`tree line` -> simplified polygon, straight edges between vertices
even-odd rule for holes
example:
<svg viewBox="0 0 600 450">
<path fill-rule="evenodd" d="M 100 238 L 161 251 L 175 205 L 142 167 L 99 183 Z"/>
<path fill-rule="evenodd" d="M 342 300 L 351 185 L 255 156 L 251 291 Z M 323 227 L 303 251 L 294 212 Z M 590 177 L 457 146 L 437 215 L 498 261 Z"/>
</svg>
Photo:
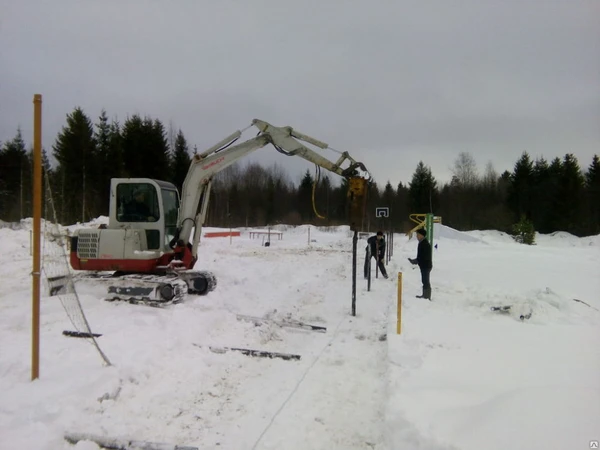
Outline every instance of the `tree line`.
<svg viewBox="0 0 600 450">
<path fill-rule="evenodd" d="M 375 179 L 369 185 L 366 215 L 362 226 L 365 231 L 391 227 L 396 231 L 407 231 L 415 225 L 408 220 L 409 213 L 431 213 L 442 217 L 443 223 L 458 230 L 491 229 L 510 232 L 516 222 L 526 218 L 540 232 L 566 231 L 580 236 L 600 233 L 600 162 L 597 154 L 583 169 L 572 152 L 548 162 L 544 157 L 534 159 L 524 151 L 512 169 L 499 174 L 489 162 L 481 174 L 472 155 L 463 151 L 457 157 L 452 168 L 452 181 L 442 184 L 438 183 L 429 166 L 420 160 L 409 183 L 394 186 L 389 182 L 379 185 Z M 45 148 L 43 152 L 44 175 L 51 187 L 59 222 L 66 224 L 87 221 L 101 215 L 108 215 L 110 179 L 120 177 L 141 177 L 171 181 L 180 191 L 196 148 L 191 149 L 182 131 L 149 116 L 131 115 L 122 122 L 111 120 L 103 109 L 95 122 L 78 107 L 65 117 L 66 123 L 56 137 L 51 150 L 55 163 L 51 164 Z M 214 179 L 207 221 L 208 226 L 265 226 L 280 223 L 291 224 L 339 225 L 347 223 L 347 182 L 334 183 L 328 173 L 306 171 L 298 185 L 292 182 L 284 169 L 278 165 L 267 167 L 240 161 L 219 173 Z M 0 145 L 0 220 L 13 221 L 32 216 L 32 150 L 26 146 L 21 131 L 17 130 L 16 137 Z M 375 218 L 375 209 L 382 206 L 390 208 L 390 219 Z"/>
</svg>

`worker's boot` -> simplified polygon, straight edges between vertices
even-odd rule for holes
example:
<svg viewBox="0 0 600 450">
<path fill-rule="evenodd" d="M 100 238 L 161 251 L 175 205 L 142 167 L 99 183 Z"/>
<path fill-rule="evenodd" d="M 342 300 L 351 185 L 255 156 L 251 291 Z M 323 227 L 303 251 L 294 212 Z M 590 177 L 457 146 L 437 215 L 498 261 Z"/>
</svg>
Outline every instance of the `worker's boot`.
<svg viewBox="0 0 600 450">
<path fill-rule="evenodd" d="M 424 290 L 423 298 L 425 298 L 429 300 L 431 300 L 431 288 L 424 288 L 423 292 Z"/>
<path fill-rule="evenodd" d="M 416 295 L 416 298 L 425 298 L 425 288 L 423 288 L 422 293 L 421 295 Z"/>
</svg>

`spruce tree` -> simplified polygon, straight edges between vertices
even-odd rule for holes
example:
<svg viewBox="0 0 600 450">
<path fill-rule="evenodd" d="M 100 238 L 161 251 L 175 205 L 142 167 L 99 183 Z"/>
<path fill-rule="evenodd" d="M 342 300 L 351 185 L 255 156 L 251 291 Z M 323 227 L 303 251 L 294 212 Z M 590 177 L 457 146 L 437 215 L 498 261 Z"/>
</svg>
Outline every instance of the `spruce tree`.
<svg viewBox="0 0 600 450">
<path fill-rule="evenodd" d="M 588 233 L 595 234 L 600 233 L 600 160 L 598 155 L 594 155 L 592 162 L 588 168 L 585 177 L 587 213 L 586 223 L 588 223 L 587 230 Z"/>
<path fill-rule="evenodd" d="M 349 183 L 346 178 L 342 178 L 340 185 L 334 188 L 332 192 L 331 199 L 332 218 L 340 223 L 348 224 L 349 214 L 349 208 L 348 195 Z"/>
<path fill-rule="evenodd" d="M 173 165 L 172 170 L 174 183 L 177 187 L 180 193 L 182 192 L 182 186 L 191 164 L 191 159 L 187 142 L 181 129 L 179 129 L 175 139 L 173 155 Z"/>
<path fill-rule="evenodd" d="M 366 222 L 364 227 L 363 225 L 363 230 L 371 231 L 372 227 L 380 228 L 381 220 L 376 218 L 376 208 L 382 207 L 381 193 L 377 182 L 373 180 L 369 183 L 367 188 L 366 215 Z"/>
<path fill-rule="evenodd" d="M 511 176 L 511 181 L 509 189 L 508 198 L 511 209 L 513 213 L 514 220 L 517 220 L 523 216 L 527 219 L 530 219 L 532 214 L 532 189 L 534 185 L 534 181 L 533 164 L 529 155 L 527 152 L 523 152 L 520 158 L 515 165 L 514 170 Z"/>
<path fill-rule="evenodd" d="M 301 218 L 304 223 L 312 223 L 314 216 L 312 201 L 312 192 L 314 180 L 308 169 L 302 179 L 298 188 L 297 198 L 298 206 L 298 211 L 300 214 Z"/>
<path fill-rule="evenodd" d="M 402 226 L 401 224 L 408 222 L 410 213 L 409 212 L 409 188 L 400 181 L 396 189 L 394 205 L 393 209 L 394 211 L 394 225 Z M 403 228 L 399 231 L 409 231 Z"/>
<path fill-rule="evenodd" d="M 110 162 L 110 178 L 120 178 L 125 177 L 125 170 L 123 148 L 123 141 L 121 131 L 121 126 L 117 120 L 113 120 L 109 126 L 109 141 L 108 145 L 109 153 L 108 159 Z"/>
<path fill-rule="evenodd" d="M 545 158 L 541 157 L 536 160 L 533 166 L 532 206 L 532 215 L 531 219 L 536 229 L 543 233 L 548 233 L 552 227 L 552 221 L 550 215 L 553 205 L 555 194 L 551 188 L 554 181 L 550 175 L 549 165 Z"/>
<path fill-rule="evenodd" d="M 558 193 L 558 209 L 560 213 L 559 229 L 565 231 L 581 235 L 582 231 L 583 214 L 585 179 L 582 173 L 577 158 L 571 153 L 564 155 L 562 167 L 562 175 L 560 179 L 560 187 Z"/>
<path fill-rule="evenodd" d="M 172 166 L 172 157 L 171 150 L 168 143 L 167 133 L 164 126 L 160 120 L 156 119 L 152 122 L 151 131 L 152 138 L 151 141 L 151 153 L 148 160 L 149 164 L 147 177 L 167 181 L 174 182 L 173 175 L 170 169 Z"/>
<path fill-rule="evenodd" d="M 11 140 L 4 143 L 0 152 L 0 219 L 7 221 L 16 221 L 31 215 L 31 185 L 32 183 L 30 162 L 20 128 L 19 128 L 15 137 Z"/>
<path fill-rule="evenodd" d="M 96 172 L 96 146 L 92 122 L 80 107 L 76 107 L 73 112 L 67 115 L 67 123 L 58 135 L 53 146 L 53 154 L 58 162 L 57 172 L 61 175 L 58 199 L 62 213 L 61 223 L 72 223 L 80 220 L 85 221 L 98 215 L 91 202 L 94 197 L 93 187 L 97 179 Z"/>
<path fill-rule="evenodd" d="M 409 202 L 411 213 L 427 213 L 435 211 L 437 204 L 437 182 L 432 174 L 431 169 L 421 161 L 418 164 L 416 169 L 409 184 Z"/>
<path fill-rule="evenodd" d="M 103 108 L 95 126 L 96 128 L 94 136 L 96 142 L 97 158 L 98 183 L 94 188 L 98 203 L 98 209 L 101 215 L 109 215 L 110 185 L 110 180 L 113 175 L 115 163 L 111 158 L 111 129 L 106 112 Z"/>
<path fill-rule="evenodd" d="M 559 195 L 560 187 L 563 171 L 563 164 L 560 158 L 556 157 L 551 162 L 548 168 L 547 191 L 545 194 L 547 196 L 549 205 L 546 211 L 546 218 L 544 230 L 546 233 L 558 230 L 560 226 L 562 212 L 559 203 Z"/>
<path fill-rule="evenodd" d="M 123 154 L 124 172 L 124 177 L 146 177 L 145 171 L 147 151 L 142 120 L 139 115 L 135 114 L 127 118 L 124 123 L 121 132 L 121 142 Z"/>
</svg>

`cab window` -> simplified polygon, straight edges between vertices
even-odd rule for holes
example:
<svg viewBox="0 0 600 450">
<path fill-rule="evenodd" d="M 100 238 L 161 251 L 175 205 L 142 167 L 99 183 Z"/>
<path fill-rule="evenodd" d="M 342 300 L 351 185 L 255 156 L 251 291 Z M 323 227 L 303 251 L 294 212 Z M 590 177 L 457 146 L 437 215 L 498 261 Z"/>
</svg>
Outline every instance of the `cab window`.
<svg viewBox="0 0 600 450">
<path fill-rule="evenodd" d="M 146 183 L 122 183 L 117 186 L 117 220 L 120 222 L 156 222 L 160 217 L 159 204 L 156 190 L 153 185 Z"/>
</svg>

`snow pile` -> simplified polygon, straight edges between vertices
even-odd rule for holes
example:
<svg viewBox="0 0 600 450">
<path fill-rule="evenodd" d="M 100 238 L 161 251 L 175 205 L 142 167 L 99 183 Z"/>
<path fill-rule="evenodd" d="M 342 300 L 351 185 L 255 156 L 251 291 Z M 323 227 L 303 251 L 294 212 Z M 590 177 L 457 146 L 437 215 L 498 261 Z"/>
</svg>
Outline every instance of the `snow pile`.
<svg viewBox="0 0 600 450">
<path fill-rule="evenodd" d="M 23 228 L 23 225 L 19 222 L 8 222 L 1 220 L 0 221 L 0 229 L 4 229 L 19 230 Z"/>
<path fill-rule="evenodd" d="M 508 233 L 495 230 L 474 230 L 465 233 L 480 240 L 487 243 L 492 244 L 500 245 L 504 244 L 506 245 L 517 244 L 513 237 Z"/>
<path fill-rule="evenodd" d="M 445 225 L 437 223 L 434 223 L 434 241 L 440 238 L 445 239 L 450 239 L 467 243 L 480 243 L 483 241 L 465 232 L 459 231 Z"/>
<path fill-rule="evenodd" d="M 584 237 L 585 238 L 580 238 L 567 232 L 560 231 L 545 235 L 543 234 L 536 233 L 536 243 L 540 245 L 556 247 L 571 247 L 592 246 L 596 246 L 600 245 L 600 235 Z"/>
</svg>

